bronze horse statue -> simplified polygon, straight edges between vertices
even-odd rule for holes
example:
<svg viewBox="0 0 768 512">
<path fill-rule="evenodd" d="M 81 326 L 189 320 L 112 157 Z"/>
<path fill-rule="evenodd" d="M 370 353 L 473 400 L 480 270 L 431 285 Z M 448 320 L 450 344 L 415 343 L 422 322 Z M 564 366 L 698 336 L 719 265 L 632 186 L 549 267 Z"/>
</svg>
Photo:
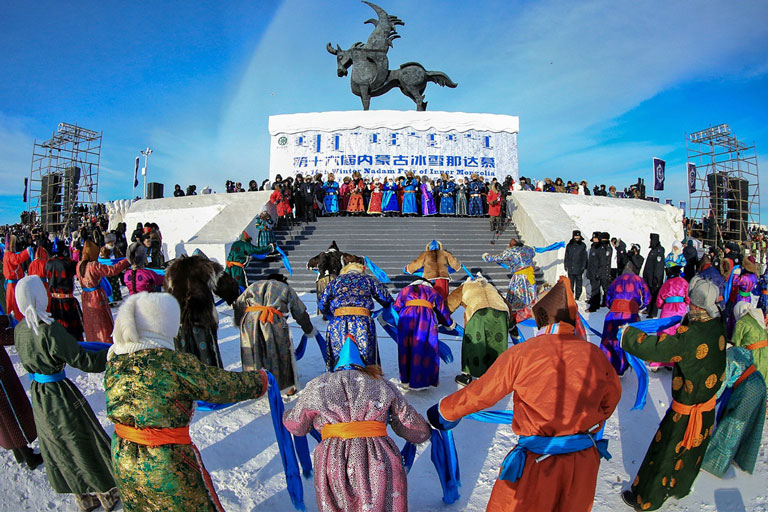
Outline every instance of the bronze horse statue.
<svg viewBox="0 0 768 512">
<path fill-rule="evenodd" d="M 338 44 L 335 49 L 329 42 L 326 50 L 337 57 L 337 73 L 339 77 L 345 77 L 352 66 L 352 72 L 350 77 L 351 91 L 361 98 L 364 110 L 369 110 L 371 97 L 383 95 L 395 87 L 399 87 L 401 91 L 415 102 L 418 111 L 426 111 L 427 104 L 424 95 L 427 83 L 432 82 L 452 88 L 458 87 L 446 74 L 438 71 L 428 71 L 418 62 L 408 62 L 401 65 L 399 69 L 390 70 L 387 55 L 388 50 L 392 45 L 393 40 L 400 37 L 396 31 L 396 26 L 405 24 L 398 18 L 390 15 L 378 6 L 367 1 L 361 0 L 377 13 L 379 19 L 370 19 L 365 22 L 373 24 L 375 28 L 369 37 L 367 43 L 357 42 L 350 48 L 343 51 Z"/>
</svg>

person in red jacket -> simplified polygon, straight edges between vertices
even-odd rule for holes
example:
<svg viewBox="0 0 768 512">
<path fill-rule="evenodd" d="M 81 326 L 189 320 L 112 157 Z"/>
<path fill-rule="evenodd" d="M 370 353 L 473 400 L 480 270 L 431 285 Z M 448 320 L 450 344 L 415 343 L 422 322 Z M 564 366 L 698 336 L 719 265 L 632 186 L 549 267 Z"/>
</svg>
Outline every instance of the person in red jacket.
<svg viewBox="0 0 768 512">
<path fill-rule="evenodd" d="M 9 235 L 6 244 L 6 250 L 3 256 L 3 274 L 6 281 L 6 314 L 13 314 L 15 321 L 20 321 L 24 318 L 19 309 L 16 303 L 15 294 L 15 287 L 17 282 L 25 276 L 22 264 L 30 260 L 33 252 L 22 247 L 20 241 L 13 235 Z"/>
<path fill-rule="evenodd" d="M 514 415 L 512 421 L 513 432 L 519 436 L 517 445 L 507 456 L 494 486 L 487 508 L 488 512 L 539 511 L 566 512 L 587 512 L 592 509 L 601 455 L 606 456 L 605 441 L 601 441 L 599 432 L 618 404 L 621 394 L 620 381 L 614 369 L 598 347 L 587 341 L 568 279 L 562 276 L 559 282 L 532 307 L 538 328 L 546 327 L 545 333 L 513 346 L 501 354 L 483 376 L 431 407 L 427 413 L 430 423 L 436 428 L 444 430 L 454 428 L 462 417 L 492 406 L 513 392 Z M 562 451 L 552 450 L 557 445 Z"/>
<path fill-rule="evenodd" d="M 486 199 L 488 206 L 488 213 L 490 217 L 490 231 L 500 232 L 501 228 L 501 195 L 498 183 L 494 183 L 491 188 L 486 197 Z"/>
</svg>

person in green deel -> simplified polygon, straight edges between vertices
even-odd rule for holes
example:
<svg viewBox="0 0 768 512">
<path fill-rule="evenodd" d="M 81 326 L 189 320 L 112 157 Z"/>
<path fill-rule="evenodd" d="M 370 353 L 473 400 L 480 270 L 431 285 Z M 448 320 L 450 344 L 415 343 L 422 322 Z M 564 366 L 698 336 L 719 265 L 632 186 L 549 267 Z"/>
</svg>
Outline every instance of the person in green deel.
<svg viewBox="0 0 768 512">
<path fill-rule="evenodd" d="M 630 490 L 623 491 L 622 497 L 629 506 L 637 510 L 658 510 L 668 497 L 682 498 L 688 494 L 698 473 L 714 429 L 716 395 L 724 380 L 726 356 L 725 326 L 716 303 L 719 293 L 717 286 L 711 282 L 697 277 L 692 280 L 689 287 L 690 311 L 673 335 L 661 334 L 657 336 L 648 335 L 639 329 L 628 326 L 621 337 L 622 349 L 646 361 L 674 363 L 672 386 L 672 404 L 662 420 Z"/>
<path fill-rule="evenodd" d="M 107 351 L 91 352 L 84 350 L 68 332 L 46 312 L 48 305 L 47 292 L 39 276 L 27 276 L 19 281 L 15 290 L 16 302 L 25 319 L 16 326 L 14 334 L 16 348 L 23 366 L 33 380 L 31 387 L 31 400 L 41 453 L 50 484 L 54 491 L 61 494 L 74 494 L 80 511 L 91 511 L 101 506 L 109 512 L 119 501 L 111 464 L 109 439 L 88 403 L 75 384 L 66 377 L 64 367 L 68 365 L 90 373 L 99 373 L 105 370 Z"/>
<path fill-rule="evenodd" d="M 251 236 L 244 230 L 238 240 L 233 243 L 228 254 L 226 264 L 226 272 L 234 278 L 238 284 L 243 289 L 247 287 L 246 275 L 244 270 L 250 255 L 257 254 L 266 254 L 274 252 L 275 247 L 273 243 L 264 247 L 256 246 L 251 243 Z"/>
</svg>

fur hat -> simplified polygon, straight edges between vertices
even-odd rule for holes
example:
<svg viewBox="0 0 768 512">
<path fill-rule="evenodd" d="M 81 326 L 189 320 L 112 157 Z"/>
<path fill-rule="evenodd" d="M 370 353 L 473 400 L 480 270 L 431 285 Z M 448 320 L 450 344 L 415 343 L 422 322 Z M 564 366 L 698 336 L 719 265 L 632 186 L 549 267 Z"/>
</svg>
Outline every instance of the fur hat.
<svg viewBox="0 0 768 512">
<path fill-rule="evenodd" d="M 742 268 L 746 271 L 754 274 L 758 274 L 757 266 L 753 256 L 750 256 L 742 260 Z"/>
<path fill-rule="evenodd" d="M 180 321 L 180 309 L 179 304 L 173 296 L 167 293 L 154 293 L 143 292 L 130 296 L 121 307 L 116 318 L 113 333 L 113 344 L 108 353 L 108 361 L 115 355 L 127 354 L 141 350 L 156 348 L 174 349 L 174 339 L 178 332 Z"/>
<path fill-rule="evenodd" d="M 87 239 L 84 244 L 83 249 L 81 255 L 81 261 L 97 261 L 99 256 L 99 247 L 94 243 Z"/>
<path fill-rule="evenodd" d="M 362 264 L 353 262 L 345 265 L 340 271 L 340 275 L 351 273 L 356 273 L 365 274 L 365 266 Z"/>
<path fill-rule="evenodd" d="M 104 238 L 105 244 L 114 243 L 116 242 L 116 235 L 113 233 L 107 233 Z"/>
<path fill-rule="evenodd" d="M 572 234 L 572 238 L 576 238 L 577 237 L 581 239 L 583 238 L 580 230 L 573 230 Z"/>
<path fill-rule="evenodd" d="M 705 310 L 711 318 L 715 318 L 720 316 L 720 312 L 716 303 L 719 295 L 719 289 L 715 284 L 708 280 L 702 279 L 697 276 L 691 280 L 689 290 L 689 296 L 691 304 Z"/>
<path fill-rule="evenodd" d="M 558 282 L 547 292 L 532 306 L 532 312 L 538 328 L 561 322 L 567 323 L 574 327 L 575 331 L 581 329 L 578 307 L 571 291 L 570 282 L 567 277 L 561 276 Z"/>
<path fill-rule="evenodd" d="M 129 246 L 126 257 L 129 262 L 133 266 L 138 267 L 142 267 L 146 266 L 146 262 L 147 252 L 146 248 L 143 244 L 138 242 L 134 242 Z"/>
</svg>

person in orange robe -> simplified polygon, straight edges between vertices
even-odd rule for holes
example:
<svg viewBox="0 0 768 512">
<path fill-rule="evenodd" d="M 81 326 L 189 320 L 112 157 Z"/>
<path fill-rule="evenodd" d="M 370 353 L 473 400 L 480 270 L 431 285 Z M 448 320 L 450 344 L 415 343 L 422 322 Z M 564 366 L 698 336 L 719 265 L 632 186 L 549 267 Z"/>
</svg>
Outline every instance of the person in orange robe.
<svg viewBox="0 0 768 512">
<path fill-rule="evenodd" d="M 131 265 L 127 258 L 111 266 L 103 265 L 98 263 L 99 247 L 88 239 L 83 246 L 81 261 L 77 264 L 76 273 L 79 283 L 83 289 L 81 297 L 85 337 L 86 341 L 112 343 L 112 334 L 114 323 L 107 296 L 100 284 L 102 278 L 119 275 Z"/>
<path fill-rule="evenodd" d="M 31 259 L 31 251 L 23 248 L 15 235 L 10 235 L 6 242 L 6 249 L 3 256 L 3 274 L 6 281 L 6 308 L 5 313 L 9 315 L 13 314 L 15 320 L 20 321 L 24 318 L 19 309 L 16 303 L 15 294 L 15 287 L 17 282 L 25 276 L 22 264 Z"/>
<path fill-rule="evenodd" d="M 539 335 L 506 350 L 484 375 L 464 388 L 444 398 L 428 412 L 429 421 L 437 428 L 452 428 L 463 416 L 486 409 L 513 392 L 514 414 L 511 428 L 518 436 L 566 436 L 574 434 L 596 433 L 618 405 L 621 394 L 621 386 L 616 372 L 597 346 L 587 342 L 568 279 L 562 276 L 559 282 L 532 307 L 538 327 L 548 326 L 546 332 L 557 333 Z M 496 480 L 487 508 L 488 512 L 535 511 L 579 512 L 592 510 L 600 457 L 594 446 L 580 451 L 545 457 L 531 451 L 526 458 L 522 475 L 516 482 Z"/>
</svg>

